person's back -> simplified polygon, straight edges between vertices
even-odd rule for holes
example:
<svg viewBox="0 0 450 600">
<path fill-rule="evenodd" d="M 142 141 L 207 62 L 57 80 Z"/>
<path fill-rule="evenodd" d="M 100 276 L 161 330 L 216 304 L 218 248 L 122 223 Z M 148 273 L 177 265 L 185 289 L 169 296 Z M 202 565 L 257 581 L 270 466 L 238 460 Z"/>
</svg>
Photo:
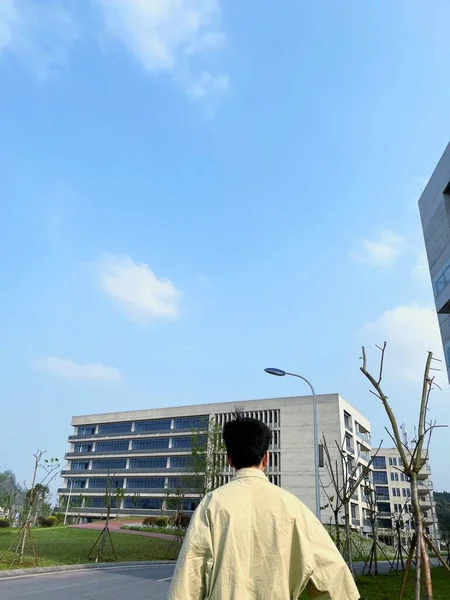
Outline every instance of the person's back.
<svg viewBox="0 0 450 600">
<path fill-rule="evenodd" d="M 271 484 L 262 471 L 267 464 L 267 450 L 270 439 L 270 430 L 257 420 L 240 418 L 224 427 L 224 436 L 230 461 L 238 470 L 232 482 L 206 495 L 194 515 L 181 552 L 169 594 L 169 600 L 296 600 L 307 585 L 312 597 L 336 600 L 358 600 L 359 596 L 351 574 L 331 539 L 314 515 L 293 495 Z M 246 437 L 250 448 L 246 447 Z"/>
</svg>

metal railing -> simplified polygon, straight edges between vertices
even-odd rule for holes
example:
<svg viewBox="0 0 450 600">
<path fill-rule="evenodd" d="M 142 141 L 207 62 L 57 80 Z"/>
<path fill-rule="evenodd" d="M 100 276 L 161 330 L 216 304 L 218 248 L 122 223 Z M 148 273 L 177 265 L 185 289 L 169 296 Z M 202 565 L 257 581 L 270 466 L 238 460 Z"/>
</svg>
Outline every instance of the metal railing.
<svg viewBox="0 0 450 600">
<path fill-rule="evenodd" d="M 357 437 L 364 441 L 369 445 L 371 445 L 371 440 L 370 435 L 367 434 L 362 432 L 357 429 L 356 432 Z"/>
</svg>

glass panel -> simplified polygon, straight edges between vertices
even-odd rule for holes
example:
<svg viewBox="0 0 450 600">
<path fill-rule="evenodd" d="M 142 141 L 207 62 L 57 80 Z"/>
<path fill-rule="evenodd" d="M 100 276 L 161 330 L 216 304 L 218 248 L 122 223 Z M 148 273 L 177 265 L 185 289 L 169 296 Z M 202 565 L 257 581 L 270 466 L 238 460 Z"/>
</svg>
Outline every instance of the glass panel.
<svg viewBox="0 0 450 600">
<path fill-rule="evenodd" d="M 165 469 L 167 464 L 167 457 L 147 457 L 145 458 L 136 458 L 130 459 L 129 466 L 130 469 L 143 469 L 147 468 L 149 469 L 158 468 Z"/>
<path fill-rule="evenodd" d="M 114 490 L 119 488 L 123 488 L 124 484 L 124 478 L 110 478 L 109 483 L 108 482 L 108 478 L 89 478 L 89 488 L 100 488 L 102 489 L 108 486 L 110 490 Z"/>
<path fill-rule="evenodd" d="M 71 461 L 70 466 L 71 470 L 78 471 L 80 471 L 87 470 L 89 466 L 89 462 L 73 461 Z"/>
<path fill-rule="evenodd" d="M 104 435 L 120 433 L 127 433 L 131 432 L 131 428 L 132 424 L 130 423 L 113 423 L 111 424 L 102 424 L 98 426 L 98 433 Z"/>
<path fill-rule="evenodd" d="M 380 456 L 376 456 L 373 461 L 373 467 L 375 468 L 382 469 L 386 469 L 386 461 L 385 457 Z"/>
<path fill-rule="evenodd" d="M 169 430 L 171 427 L 171 419 L 158 419 L 160 420 L 143 421 L 139 421 L 135 423 L 135 432 L 141 432 L 156 431 Z"/>
<path fill-rule="evenodd" d="M 109 441 L 96 442 L 96 452 L 107 451 L 127 451 L 129 447 L 129 440 L 113 440 Z"/>
<path fill-rule="evenodd" d="M 130 477 L 127 480 L 127 489 L 150 488 L 165 488 L 165 478 L 161 477 L 144 477 L 140 478 Z"/>
<path fill-rule="evenodd" d="M 135 440 L 132 441 L 132 449 L 141 450 L 153 449 L 164 448 L 169 448 L 169 438 L 149 438 L 151 439 Z"/>
<path fill-rule="evenodd" d="M 206 416 L 198 416 L 194 417 L 182 417 L 174 419 L 174 429 L 203 429 L 207 427 L 209 418 Z"/>
<path fill-rule="evenodd" d="M 80 435 L 94 435 L 95 433 L 95 426 L 78 426 L 77 430 L 77 434 Z"/>
<path fill-rule="evenodd" d="M 108 469 L 113 470 L 126 469 L 127 461 L 126 459 L 99 459 L 95 460 L 92 460 L 92 469 L 103 469 L 107 470 Z"/>
<path fill-rule="evenodd" d="M 92 450 L 93 445 L 91 444 L 81 444 L 79 443 L 74 445 L 74 452 L 77 453 L 82 453 L 91 452 Z"/>
<path fill-rule="evenodd" d="M 131 509 L 145 509 L 160 510 L 162 507 L 162 498 L 138 498 L 126 497 L 124 500 L 124 508 Z"/>
</svg>

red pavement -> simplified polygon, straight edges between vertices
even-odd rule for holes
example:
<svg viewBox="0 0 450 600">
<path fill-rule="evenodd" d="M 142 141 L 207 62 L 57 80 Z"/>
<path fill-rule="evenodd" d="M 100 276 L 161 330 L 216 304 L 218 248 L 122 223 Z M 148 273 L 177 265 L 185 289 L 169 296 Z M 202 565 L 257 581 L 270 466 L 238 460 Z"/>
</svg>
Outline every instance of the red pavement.
<svg viewBox="0 0 450 600">
<path fill-rule="evenodd" d="M 114 533 L 130 534 L 169 540 L 173 540 L 176 536 L 168 534 L 156 533 L 134 530 L 125 529 L 121 529 L 121 526 L 125 523 L 121 522 L 109 521 L 109 527 L 110 531 Z M 95 522 L 91 523 L 76 525 L 72 525 L 73 528 L 85 529 L 102 530 L 106 524 L 103 522 Z"/>
</svg>

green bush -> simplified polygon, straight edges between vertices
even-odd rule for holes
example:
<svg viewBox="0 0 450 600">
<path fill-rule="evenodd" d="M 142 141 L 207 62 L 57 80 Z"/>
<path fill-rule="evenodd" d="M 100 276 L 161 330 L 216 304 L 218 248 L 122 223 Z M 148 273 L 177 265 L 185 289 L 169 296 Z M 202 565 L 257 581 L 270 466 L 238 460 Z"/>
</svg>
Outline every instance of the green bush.
<svg viewBox="0 0 450 600">
<path fill-rule="evenodd" d="M 62 513 L 55 513 L 51 515 L 52 517 L 56 518 L 57 524 L 63 524 L 64 522 L 65 515 Z"/>
<path fill-rule="evenodd" d="M 167 527 L 168 523 L 168 521 L 167 517 L 164 517 L 162 516 L 155 519 L 155 525 L 158 527 L 164 528 Z"/>
<path fill-rule="evenodd" d="M 6 528 L 10 526 L 9 520 L 2 518 L 0 520 L 0 528 Z"/>
<path fill-rule="evenodd" d="M 147 516 L 149 517 L 145 517 L 142 522 L 142 525 L 147 526 L 155 526 L 158 519 L 158 517 L 152 516 Z"/>
<path fill-rule="evenodd" d="M 42 517 L 38 517 L 38 524 L 40 527 L 47 528 L 52 527 L 57 523 L 57 519 L 54 517 L 50 517 L 46 518 Z"/>
</svg>

